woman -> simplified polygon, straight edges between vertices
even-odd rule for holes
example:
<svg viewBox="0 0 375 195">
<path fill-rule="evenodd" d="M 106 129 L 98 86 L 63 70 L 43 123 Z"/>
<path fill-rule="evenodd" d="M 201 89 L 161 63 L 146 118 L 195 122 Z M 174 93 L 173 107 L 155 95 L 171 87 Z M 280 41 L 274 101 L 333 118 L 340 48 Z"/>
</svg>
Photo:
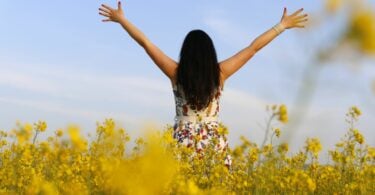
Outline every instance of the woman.
<svg viewBox="0 0 375 195">
<path fill-rule="evenodd" d="M 206 33 L 201 30 L 194 30 L 188 33 L 184 41 L 181 49 L 179 63 L 167 56 L 156 46 L 138 29 L 130 22 L 124 16 L 123 10 L 121 6 L 121 2 L 118 2 L 118 8 L 115 9 L 103 4 L 99 9 L 99 14 L 106 17 L 102 22 L 108 22 L 110 21 L 119 23 L 136 42 L 144 48 L 153 61 L 171 81 L 172 86 L 175 98 L 176 113 L 173 137 L 188 146 L 194 146 L 199 153 L 207 144 L 212 137 L 218 138 L 219 142 L 215 147 L 220 152 L 227 150 L 228 142 L 226 137 L 218 132 L 219 124 L 218 118 L 219 106 L 219 98 L 224 86 L 224 82 L 239 69 L 262 48 L 282 32 L 286 29 L 297 28 L 304 28 L 303 22 L 307 21 L 307 14 L 300 15 L 304 8 L 302 8 L 288 16 L 285 8 L 280 22 L 259 36 L 248 46 L 233 56 L 221 62 L 218 62 L 215 49 L 211 39 Z M 231 162 L 231 156 L 226 154 L 225 164 L 230 168 Z M 197 135 L 200 139 L 195 139 Z"/>
</svg>

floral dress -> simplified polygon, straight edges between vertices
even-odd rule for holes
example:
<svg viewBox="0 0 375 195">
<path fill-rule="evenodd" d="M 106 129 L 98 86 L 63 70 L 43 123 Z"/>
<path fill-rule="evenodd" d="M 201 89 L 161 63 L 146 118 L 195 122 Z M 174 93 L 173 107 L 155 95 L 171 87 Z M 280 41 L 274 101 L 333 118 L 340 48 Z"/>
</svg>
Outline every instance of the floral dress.
<svg viewBox="0 0 375 195">
<path fill-rule="evenodd" d="M 217 91 L 216 95 L 211 102 L 207 107 L 203 109 L 198 111 L 192 106 L 188 105 L 183 92 L 182 87 L 178 87 L 175 85 L 173 85 L 173 90 L 175 101 L 176 111 L 175 122 L 173 127 L 174 131 L 173 134 L 173 138 L 178 140 L 178 142 L 183 144 L 189 147 L 195 147 L 196 152 L 200 153 L 205 147 L 205 146 L 209 144 L 209 140 L 214 137 L 218 138 L 218 142 L 215 147 L 215 150 L 221 152 L 227 152 L 228 148 L 228 142 L 227 137 L 223 134 L 219 134 L 218 129 L 219 129 L 220 121 L 218 120 L 219 106 L 219 100 L 221 93 L 222 89 Z M 227 167 L 231 167 L 232 161 L 231 156 L 227 153 L 225 156 L 224 163 Z M 199 139 L 195 139 L 198 135 Z"/>
</svg>

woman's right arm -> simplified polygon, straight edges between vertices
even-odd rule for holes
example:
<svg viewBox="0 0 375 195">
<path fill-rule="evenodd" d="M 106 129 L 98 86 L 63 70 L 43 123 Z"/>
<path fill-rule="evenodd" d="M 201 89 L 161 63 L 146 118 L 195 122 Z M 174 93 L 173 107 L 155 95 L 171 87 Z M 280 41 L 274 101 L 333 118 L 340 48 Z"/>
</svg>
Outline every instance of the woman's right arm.
<svg viewBox="0 0 375 195">
<path fill-rule="evenodd" d="M 237 53 L 233 56 L 219 63 L 222 73 L 223 80 L 225 80 L 233 74 L 238 70 L 251 58 L 261 49 L 279 35 L 277 31 L 271 28 L 259 36 L 248 46 Z M 298 15 L 304 8 L 299 9 L 294 13 L 288 16 L 286 7 L 284 8 L 284 12 L 278 27 L 284 28 L 279 30 L 294 28 L 295 27 L 302 28 L 305 26 L 299 23 L 307 21 L 307 14 L 302 15 Z"/>
<path fill-rule="evenodd" d="M 119 0 L 118 5 L 118 9 L 114 9 L 106 5 L 102 4 L 102 8 L 99 8 L 100 12 L 98 13 L 108 18 L 102 20 L 104 22 L 108 22 L 110 21 L 119 23 L 124 29 L 138 44 L 144 48 L 146 52 L 157 66 L 162 70 L 162 72 L 172 80 L 174 79 L 176 70 L 178 65 L 175 61 L 165 54 L 145 36 L 140 30 L 124 17 L 124 14 L 121 6 L 121 2 Z"/>
</svg>

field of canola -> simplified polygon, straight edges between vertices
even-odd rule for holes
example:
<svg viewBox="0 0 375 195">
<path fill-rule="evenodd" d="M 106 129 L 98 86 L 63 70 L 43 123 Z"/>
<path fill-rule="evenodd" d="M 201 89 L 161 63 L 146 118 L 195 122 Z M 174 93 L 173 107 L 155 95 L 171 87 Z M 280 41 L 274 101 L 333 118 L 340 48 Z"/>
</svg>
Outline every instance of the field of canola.
<svg viewBox="0 0 375 195">
<path fill-rule="evenodd" d="M 287 143 L 275 145 L 269 143 L 275 143 L 282 132 L 279 127 L 270 130 L 268 142 L 263 146 L 259 146 L 243 137 L 241 144 L 228 150 L 234 160 L 229 170 L 223 163 L 224 153 L 218 153 L 212 148 L 217 140 L 212 140 L 212 144 L 205 148 L 204 155 L 194 154 L 193 148 L 184 146 L 176 143 L 172 136 L 173 129 L 169 126 L 162 131 L 154 132 L 134 140 L 136 145 L 132 148 L 127 148 L 130 138 L 124 129 L 116 126 L 115 122 L 110 118 L 97 125 L 95 139 L 91 141 L 82 136 L 78 127 L 72 125 L 66 129 L 57 129 L 52 136 L 45 140 L 38 140 L 38 135 L 49 130 L 45 121 L 39 121 L 33 124 L 25 123 L 17 123 L 17 128 L 7 131 L 0 131 L 0 193 L 15 194 L 147 194 L 307 194 L 375 194 L 375 148 L 366 144 L 365 138 L 355 126 L 361 114 L 361 110 L 352 106 L 345 117 L 350 127 L 339 143 L 329 151 L 330 160 L 328 164 L 319 164 L 319 155 L 322 147 L 318 138 L 311 138 L 306 140 L 305 145 L 298 153 L 290 154 Z M 272 114 L 270 120 L 278 120 L 284 123 L 288 122 L 287 108 L 283 105 L 271 105 L 266 108 Z M 228 133 L 227 127 L 221 125 L 218 131 L 224 134 Z"/>
</svg>

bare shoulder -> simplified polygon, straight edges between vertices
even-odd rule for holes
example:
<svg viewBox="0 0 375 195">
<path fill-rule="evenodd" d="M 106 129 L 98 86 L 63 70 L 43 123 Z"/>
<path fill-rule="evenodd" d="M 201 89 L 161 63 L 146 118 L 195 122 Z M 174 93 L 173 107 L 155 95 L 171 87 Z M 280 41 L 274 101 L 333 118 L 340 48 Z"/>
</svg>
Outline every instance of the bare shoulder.
<svg viewBox="0 0 375 195">
<path fill-rule="evenodd" d="M 228 77 L 227 71 L 227 67 L 223 64 L 225 64 L 225 61 L 221 62 L 219 62 L 220 72 L 220 76 L 223 81 L 224 82 Z"/>
</svg>

